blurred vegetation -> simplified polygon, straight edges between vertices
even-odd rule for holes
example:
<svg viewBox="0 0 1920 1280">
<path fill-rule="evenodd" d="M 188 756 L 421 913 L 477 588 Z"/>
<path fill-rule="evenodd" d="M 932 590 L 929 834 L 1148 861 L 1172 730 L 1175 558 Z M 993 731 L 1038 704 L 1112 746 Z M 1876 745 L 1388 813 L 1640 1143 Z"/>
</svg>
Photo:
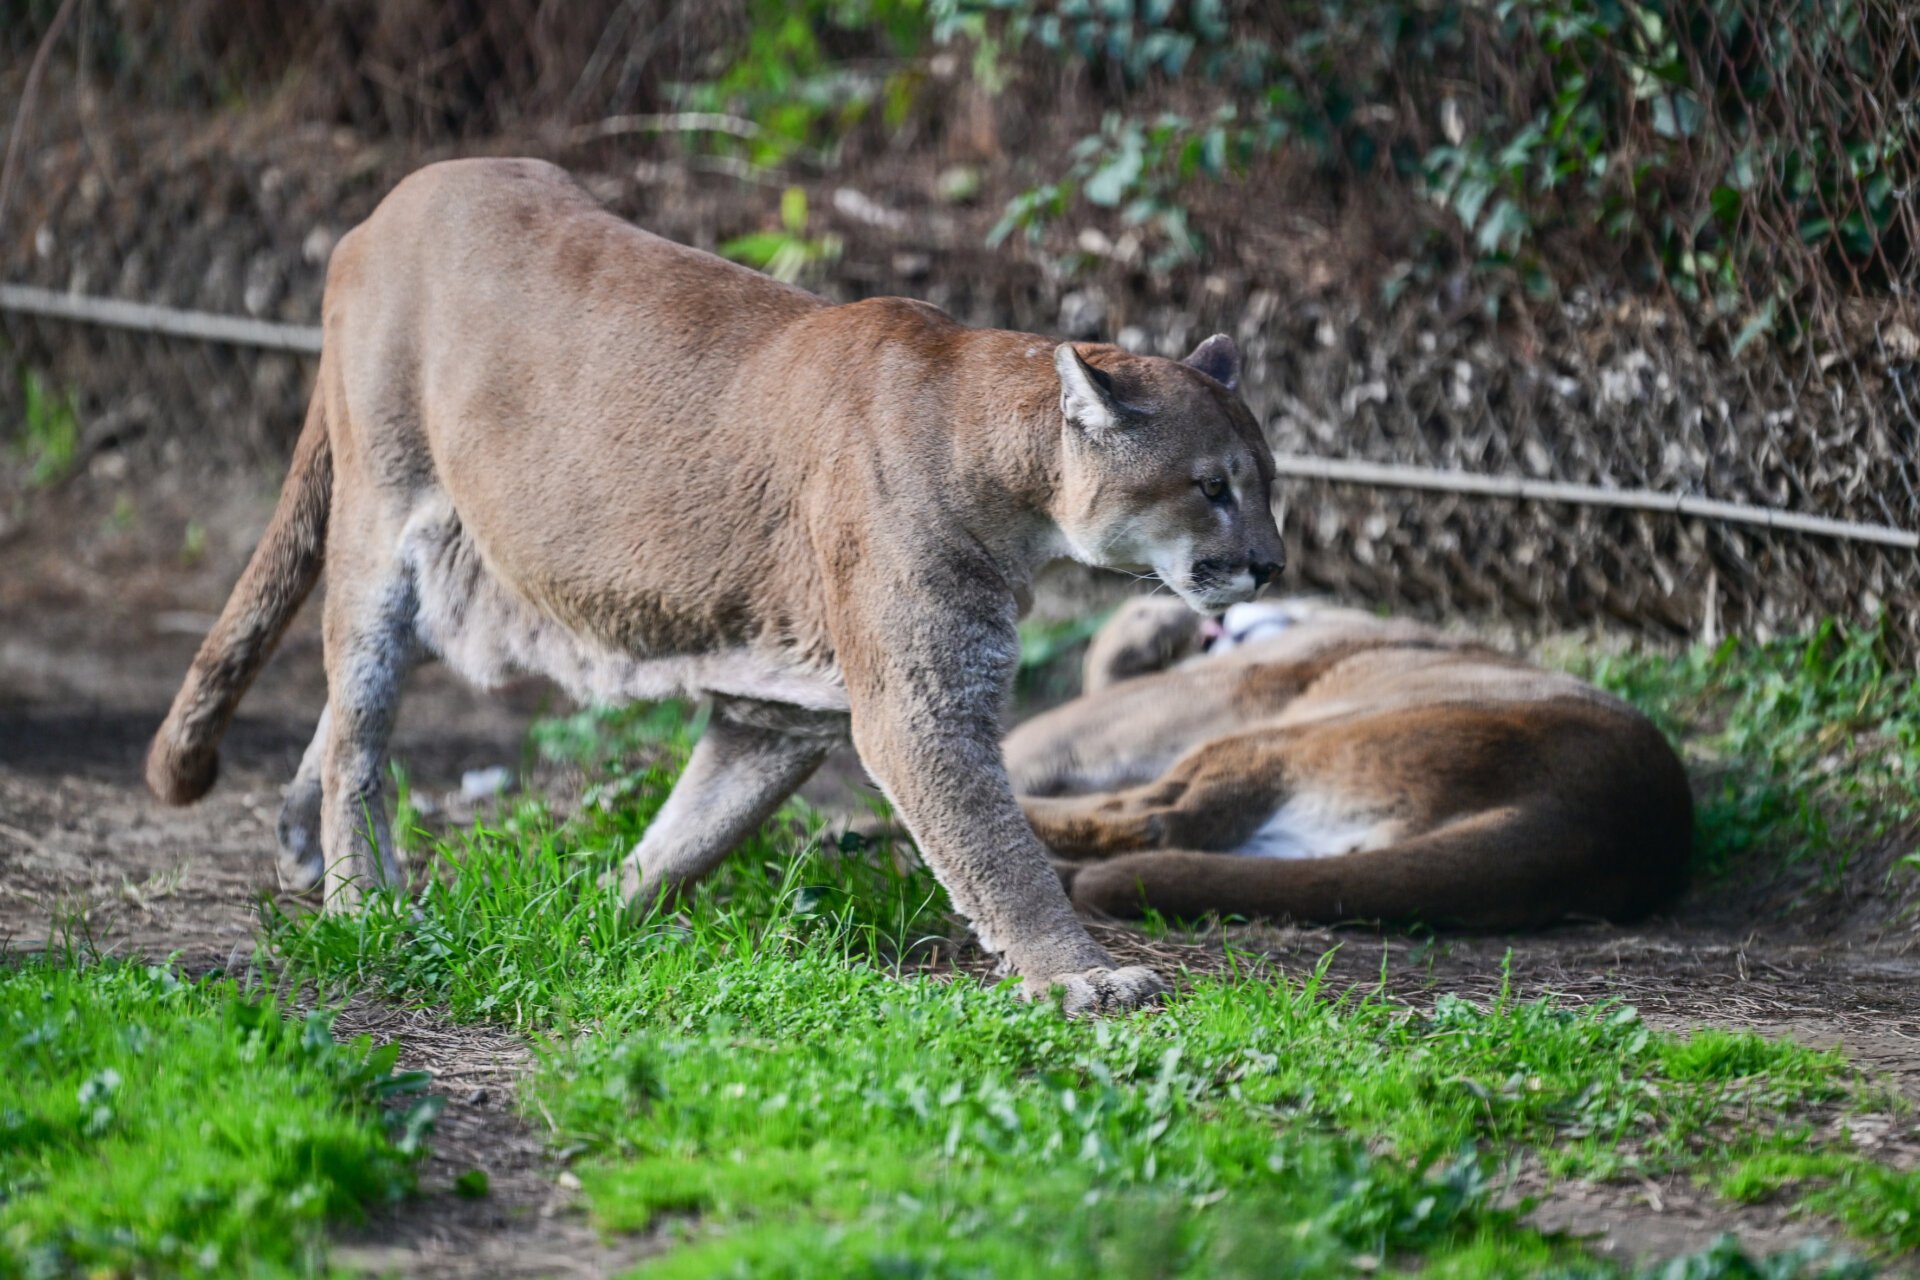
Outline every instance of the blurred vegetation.
<svg viewBox="0 0 1920 1280">
<path fill-rule="evenodd" d="M 13 453 L 25 470 L 28 483 L 35 487 L 49 486 L 64 478 L 75 466 L 80 440 L 79 420 L 73 396 L 32 368 L 23 368 L 19 374 L 24 410 L 16 428 Z"/>
<path fill-rule="evenodd" d="M 1038 163 L 991 233 L 993 243 L 1017 234 L 1045 250 L 1051 230 L 1075 215 L 1108 213 L 1152 242 L 1150 265 L 1162 270 L 1203 253 L 1202 188 L 1233 183 L 1283 154 L 1305 158 L 1331 188 L 1386 181 L 1440 211 L 1427 264 L 1407 266 L 1391 292 L 1420 270 L 1464 264 L 1494 284 L 1550 296 L 1569 270 L 1597 263 L 1744 321 L 1736 347 L 1781 324 L 1795 295 L 1828 277 L 1884 289 L 1909 265 L 1912 247 L 1900 206 L 1914 175 L 1920 116 L 1851 99 L 1861 82 L 1920 71 L 1899 5 L 1871 0 L 1499 0 L 1409 0 L 1261 6 L 1218 0 L 814 0 L 794 6 L 757 3 L 747 37 L 720 75 L 678 89 L 683 106 L 741 113 L 763 130 L 751 141 L 715 140 L 765 165 L 805 156 L 830 167 L 848 130 L 877 106 L 891 123 L 911 112 L 920 54 L 947 46 L 969 51 L 972 78 L 991 93 L 1033 94 L 1078 76 L 1108 109 L 1059 164 Z M 1055 265 L 1071 271 L 1076 254 L 1055 244 Z M 833 57 L 858 27 L 857 51 Z"/>
<path fill-rule="evenodd" d="M 263 1277 L 319 1274 L 323 1269 L 323 1231 L 328 1222 L 352 1221 L 409 1193 L 441 1100 L 425 1096 L 426 1074 L 396 1070 L 399 1045 L 374 1046 L 366 1036 L 336 1041 L 327 1012 L 298 1014 L 226 978 L 186 979 L 170 967 L 106 960 L 72 947 L 40 957 L 15 956 L 0 964 L 0 1053 L 9 1068 L 0 1078 L 0 1280 L 48 1277 Z"/>
<path fill-rule="evenodd" d="M 673 90 L 681 105 L 692 110 L 729 112 L 754 121 L 758 133 L 743 146 L 753 164 L 776 165 L 808 151 L 816 163 L 831 167 L 843 137 L 877 107 L 887 124 L 897 124 L 911 107 L 919 73 L 907 62 L 927 44 L 928 28 L 922 0 L 750 0 L 748 26 L 741 43 L 716 77 L 676 85 Z"/>
<path fill-rule="evenodd" d="M 833 233 L 808 236 L 808 203 L 804 189 L 793 185 L 783 192 L 780 208 L 781 224 L 778 229 L 751 233 L 728 241 L 718 247 L 721 255 L 764 271 L 778 280 L 792 284 L 812 268 L 832 263 L 838 259 L 843 249 L 841 238 Z"/>
<path fill-rule="evenodd" d="M 1671 655 L 1637 653 L 1576 659 L 1578 673 L 1641 707 L 1673 740 L 1683 743 L 1698 781 L 1695 861 L 1708 874 L 1772 863 L 1812 870 L 1821 888 L 1838 888 L 1853 855 L 1892 835 L 1920 836 L 1920 678 L 1890 655 L 1884 626 L 1851 626 L 1829 621 L 1808 637 L 1765 641 L 1733 639 Z M 1895 864 L 1910 871 L 1920 868 L 1920 851 Z"/>
<path fill-rule="evenodd" d="M 1552 295 L 1591 273 L 1656 288 L 1741 321 L 1740 341 L 1790 326 L 1804 294 L 1831 280 L 1853 292 L 1889 289 L 1912 269 L 1914 221 L 1907 197 L 1920 170 L 1920 115 L 1899 99 L 1920 74 L 1920 44 L 1902 0 L 1301 0 L 719 0 L 697 7 L 657 0 L 590 0 L 558 7 L 499 0 L 344 0 L 320 6 L 257 6 L 242 0 L 85 4 L 76 35 L 80 65 L 128 93 L 178 107 L 275 100 L 298 116 L 419 142 L 475 137 L 541 122 L 592 120 L 668 108 L 734 117 L 744 129 L 684 133 L 679 144 L 758 170 L 827 172 L 905 130 L 940 131 L 957 82 L 984 94 L 1046 144 L 1005 156 L 1016 188 L 991 238 L 1023 237 L 1055 267 L 1071 272 L 1085 255 L 1063 223 L 1114 222 L 1146 243 L 1148 265 L 1165 269 L 1203 254 L 1214 210 L 1232 209 L 1236 185 L 1280 165 L 1309 167 L 1319 195 L 1398 199 L 1428 242 L 1385 283 L 1391 294 L 1426 274 L 1467 268 L 1495 286 L 1487 295 Z M 26 52 L 52 15 L 52 0 L 0 0 L 0 47 Z"/>
</svg>

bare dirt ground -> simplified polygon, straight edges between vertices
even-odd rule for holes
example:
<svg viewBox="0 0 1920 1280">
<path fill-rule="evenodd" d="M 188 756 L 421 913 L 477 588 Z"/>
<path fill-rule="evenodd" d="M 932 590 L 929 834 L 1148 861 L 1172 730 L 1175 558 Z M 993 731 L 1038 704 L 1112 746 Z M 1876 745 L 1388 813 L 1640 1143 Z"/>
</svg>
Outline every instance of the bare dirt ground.
<svg viewBox="0 0 1920 1280">
<path fill-rule="evenodd" d="M 190 568 L 156 547 L 179 547 L 180 495 L 155 494 L 134 528 L 102 531 L 98 511 L 49 512 L 0 543 L 0 947 L 20 953 L 82 937 L 105 954 L 176 955 L 193 970 L 244 966 L 252 951 L 260 901 L 277 890 L 271 860 L 275 811 L 324 696 L 315 610 L 311 605 L 250 697 L 225 746 L 222 782 L 200 806 L 170 811 L 150 800 L 140 784 L 140 756 L 265 512 L 257 486 L 231 499 L 233 531 Z M 1708 889 L 1664 919 L 1634 930 L 1578 925 L 1528 937 L 1411 938 L 1358 931 L 1241 926 L 1199 939 L 1168 941 L 1110 924 L 1098 929 L 1117 953 L 1205 972 L 1221 967 L 1227 943 L 1297 976 L 1329 952 L 1336 986 L 1374 986 L 1385 964 L 1388 991 L 1419 1005 L 1442 992 L 1490 998 L 1509 970 L 1516 995 L 1551 992 L 1570 1002 L 1622 999 L 1660 1027 L 1741 1027 L 1844 1048 L 1859 1064 L 1920 1104 L 1920 963 L 1908 933 L 1814 937 L 1777 918 L 1752 926 Z M 406 1064 L 430 1070 L 447 1101 L 420 1197 L 349 1235 L 340 1260 L 378 1273 L 412 1275 L 577 1276 L 612 1274 L 658 1245 L 646 1238 L 600 1241 L 575 1204 L 565 1169 L 514 1105 L 512 1084 L 528 1063 L 529 1046 L 498 1029 L 454 1027 L 432 1013 L 358 1001 L 340 1015 L 339 1030 L 402 1040 Z M 1588 1237 L 1599 1252 L 1644 1257 L 1698 1248 L 1729 1229 L 1754 1249 L 1783 1247 L 1825 1228 L 1770 1205 L 1732 1209 L 1689 1184 L 1546 1188 L 1536 1221 Z M 420 794 L 436 798 L 456 820 L 473 807 L 459 792 L 465 771 L 521 763 L 526 723 L 557 698 L 534 682 L 491 698 L 471 692 L 434 667 L 413 680 L 394 747 Z M 1920 1127 L 1856 1134 L 1906 1166 L 1920 1161 Z M 451 1180 L 471 1167 L 489 1171 L 493 1193 L 476 1201 L 454 1196 Z M 1539 1190 L 1522 1171 L 1515 1193 Z"/>
</svg>

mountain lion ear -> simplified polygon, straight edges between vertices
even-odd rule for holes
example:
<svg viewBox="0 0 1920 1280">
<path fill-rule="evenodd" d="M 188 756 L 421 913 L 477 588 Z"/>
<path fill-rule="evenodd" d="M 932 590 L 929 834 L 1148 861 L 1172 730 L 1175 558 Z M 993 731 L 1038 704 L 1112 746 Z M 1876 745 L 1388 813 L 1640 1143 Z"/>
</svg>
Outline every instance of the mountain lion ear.
<svg viewBox="0 0 1920 1280">
<path fill-rule="evenodd" d="M 1199 344 L 1183 363 L 1214 379 L 1229 390 L 1236 390 L 1240 355 L 1232 338 L 1225 334 L 1215 334 Z"/>
<path fill-rule="evenodd" d="M 1088 432 L 1096 432 L 1119 426 L 1121 419 L 1121 408 L 1108 375 L 1090 365 L 1080 357 L 1071 344 L 1063 343 L 1055 348 L 1054 363 L 1061 382 L 1061 408 L 1067 419 Z"/>
</svg>

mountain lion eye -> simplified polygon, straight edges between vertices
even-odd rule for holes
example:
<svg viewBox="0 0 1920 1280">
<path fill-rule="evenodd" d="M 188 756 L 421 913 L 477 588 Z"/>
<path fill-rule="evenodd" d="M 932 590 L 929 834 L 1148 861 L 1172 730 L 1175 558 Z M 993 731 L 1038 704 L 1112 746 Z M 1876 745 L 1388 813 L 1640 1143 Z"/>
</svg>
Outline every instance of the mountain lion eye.
<svg viewBox="0 0 1920 1280">
<path fill-rule="evenodd" d="M 1210 476 L 1197 481 L 1198 485 L 1205 497 L 1212 501 L 1219 502 L 1228 494 L 1228 484 L 1224 478 L 1217 476 Z"/>
</svg>

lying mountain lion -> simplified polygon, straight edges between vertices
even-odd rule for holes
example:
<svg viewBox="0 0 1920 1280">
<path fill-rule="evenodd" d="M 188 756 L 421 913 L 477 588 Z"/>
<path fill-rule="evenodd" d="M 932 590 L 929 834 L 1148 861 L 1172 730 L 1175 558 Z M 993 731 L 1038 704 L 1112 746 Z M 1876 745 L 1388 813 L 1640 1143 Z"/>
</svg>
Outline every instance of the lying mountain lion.
<svg viewBox="0 0 1920 1280">
<path fill-rule="evenodd" d="M 1664 737 L 1633 707 L 1582 682 L 1427 627 L 1296 601 L 1235 605 L 1217 626 L 1166 600 L 1138 600 L 1099 633 L 1089 654 L 1085 696 L 1019 725 L 1004 743 L 1010 773 L 1035 832 L 1059 857 L 1076 906 L 1118 916 L 1148 907 L 1179 917 L 1215 912 L 1319 920 L 1384 919 L 1483 929 L 1536 927 L 1569 915 L 1627 919 L 1648 913 L 1681 888 L 1691 845 L 1691 798 L 1684 770 Z"/>
<path fill-rule="evenodd" d="M 281 813 L 282 875 L 297 888 L 324 878 L 330 907 L 397 878 L 383 803 L 384 758 L 401 686 L 413 664 L 435 655 L 483 686 L 525 670 L 550 676 L 583 701 L 712 696 L 715 712 L 684 773 L 625 868 L 625 884 L 642 904 L 700 877 L 761 823 L 849 733 L 960 910 L 1033 989 L 1062 985 L 1069 1009 L 1132 1006 L 1165 988 L 1147 968 L 1117 969 L 1076 918 L 1013 795 L 999 753 L 1000 712 L 1017 660 L 1016 622 L 1037 567 L 1056 558 L 1154 571 L 1195 608 L 1216 611 L 1253 597 L 1283 562 L 1271 506 L 1272 454 L 1235 388 L 1235 344 L 1216 335 L 1181 362 L 961 325 L 929 305 L 887 297 L 838 306 L 721 259 L 654 237 L 612 216 L 554 167 L 530 161 L 478 160 L 436 164 L 407 179 L 333 251 L 323 303 L 324 349 L 307 419 L 275 516 L 154 740 L 146 778 L 162 800 L 188 804 L 213 785 L 217 743 L 242 697 L 326 563 L 324 644 L 329 699 Z"/>
</svg>

